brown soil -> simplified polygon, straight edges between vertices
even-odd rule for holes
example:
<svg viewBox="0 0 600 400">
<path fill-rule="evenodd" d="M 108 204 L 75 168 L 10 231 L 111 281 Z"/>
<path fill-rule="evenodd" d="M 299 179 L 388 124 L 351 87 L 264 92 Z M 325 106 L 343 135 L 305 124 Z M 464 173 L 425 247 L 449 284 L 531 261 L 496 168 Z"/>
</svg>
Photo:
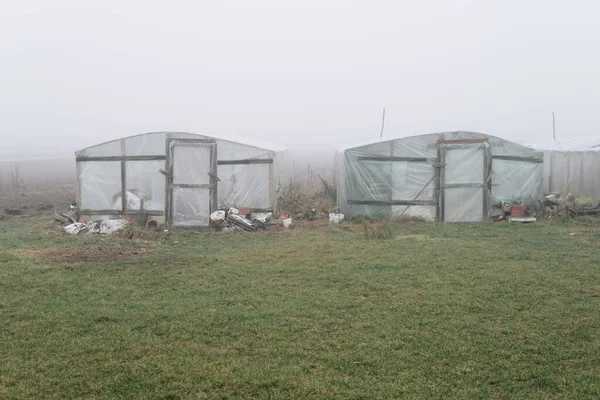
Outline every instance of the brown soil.
<svg viewBox="0 0 600 400">
<path fill-rule="evenodd" d="M 70 204 L 75 198 L 75 189 L 74 185 L 63 184 L 52 187 L 44 188 L 32 188 L 17 192 L 7 191 L 0 193 L 0 215 L 50 215 L 55 211 L 64 212 L 68 211 Z"/>
<path fill-rule="evenodd" d="M 151 254 L 154 250 L 146 248 L 127 249 L 116 247 L 108 247 L 104 248 L 58 248 L 36 249 L 26 249 L 15 252 L 18 255 L 33 257 L 41 265 L 79 264 L 120 261 L 129 261 Z"/>
</svg>

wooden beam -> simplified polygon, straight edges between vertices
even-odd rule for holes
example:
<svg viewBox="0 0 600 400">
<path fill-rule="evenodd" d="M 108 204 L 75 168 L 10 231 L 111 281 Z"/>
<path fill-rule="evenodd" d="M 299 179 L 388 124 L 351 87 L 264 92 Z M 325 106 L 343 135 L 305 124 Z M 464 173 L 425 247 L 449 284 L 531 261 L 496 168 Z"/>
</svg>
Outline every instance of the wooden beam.
<svg viewBox="0 0 600 400">
<path fill-rule="evenodd" d="M 252 164 L 273 164 L 273 159 L 241 159 L 237 160 L 218 160 L 217 163 L 219 165 L 231 165 Z"/>
<path fill-rule="evenodd" d="M 391 162 L 428 162 L 429 160 L 424 157 L 407 157 L 385 156 L 364 156 L 357 159 L 360 161 L 368 161 Z"/>
<path fill-rule="evenodd" d="M 214 186 L 211 184 L 186 184 L 180 183 L 182 184 L 171 184 L 172 189 L 173 188 L 177 188 L 196 189 L 213 189 Z"/>
<path fill-rule="evenodd" d="M 538 163 L 543 163 L 543 159 L 530 157 L 513 156 L 503 155 L 493 155 L 491 160 L 497 160 L 518 161 L 523 162 Z"/>
<path fill-rule="evenodd" d="M 80 162 L 95 161 L 111 161 L 115 162 L 130 161 L 161 161 L 166 159 L 166 155 L 144 155 L 140 156 L 87 156 L 77 157 L 76 161 Z"/>
<path fill-rule="evenodd" d="M 78 214 L 83 215 L 108 215 L 112 216 L 129 215 L 136 215 L 140 210 L 128 210 L 124 211 L 120 210 L 91 210 L 85 209 L 80 211 L 79 209 Z M 141 210 L 144 212 L 151 216 L 164 216 L 164 210 Z"/>
<path fill-rule="evenodd" d="M 487 184 L 485 183 L 456 183 L 452 184 L 446 184 L 442 185 L 442 188 L 446 189 L 451 188 L 479 188 L 487 186 Z"/>
<path fill-rule="evenodd" d="M 391 206 L 395 205 L 408 206 L 417 206 L 421 205 L 428 206 L 434 206 L 436 205 L 435 201 L 431 200 L 392 200 L 388 201 L 370 200 L 346 200 L 347 204 L 368 205 L 372 205 Z"/>
<path fill-rule="evenodd" d="M 127 206 L 126 187 L 127 189 L 126 180 L 126 163 L 125 159 L 120 161 L 121 185 L 121 203 L 123 211 L 127 210 Z M 121 156 L 126 157 L 126 143 L 125 139 L 121 139 Z"/>
</svg>

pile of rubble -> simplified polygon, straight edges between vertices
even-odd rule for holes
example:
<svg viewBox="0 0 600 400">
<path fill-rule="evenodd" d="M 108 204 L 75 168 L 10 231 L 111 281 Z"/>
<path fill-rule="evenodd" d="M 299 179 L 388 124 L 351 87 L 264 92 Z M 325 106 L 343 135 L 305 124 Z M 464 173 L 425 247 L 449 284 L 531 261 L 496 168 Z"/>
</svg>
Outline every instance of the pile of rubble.
<svg viewBox="0 0 600 400">
<path fill-rule="evenodd" d="M 74 201 L 70 206 L 69 211 L 62 213 L 54 212 L 53 219 L 61 224 L 63 231 L 68 234 L 75 235 L 85 233 L 107 234 L 111 234 L 123 231 L 129 222 L 123 219 L 107 220 L 98 220 L 87 223 L 79 222 L 79 217 L 77 213 L 77 202 Z"/>
<path fill-rule="evenodd" d="M 240 209 L 233 207 L 222 207 L 210 215 L 210 219 L 214 227 L 219 230 L 244 230 L 252 232 L 259 230 L 275 229 L 281 226 L 288 228 L 291 224 L 291 218 L 282 219 L 281 223 L 272 221 L 272 212 L 254 212 L 250 209 Z"/>
</svg>

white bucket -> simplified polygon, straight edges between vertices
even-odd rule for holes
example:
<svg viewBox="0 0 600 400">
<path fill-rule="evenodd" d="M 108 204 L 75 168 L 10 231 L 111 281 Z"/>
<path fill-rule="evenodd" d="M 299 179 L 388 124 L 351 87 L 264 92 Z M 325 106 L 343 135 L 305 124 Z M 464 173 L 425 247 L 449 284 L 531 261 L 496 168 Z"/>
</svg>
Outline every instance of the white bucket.
<svg viewBox="0 0 600 400">
<path fill-rule="evenodd" d="M 288 228 L 290 227 L 292 223 L 292 219 L 291 218 L 287 218 L 282 221 L 282 225 L 284 228 Z"/>
</svg>

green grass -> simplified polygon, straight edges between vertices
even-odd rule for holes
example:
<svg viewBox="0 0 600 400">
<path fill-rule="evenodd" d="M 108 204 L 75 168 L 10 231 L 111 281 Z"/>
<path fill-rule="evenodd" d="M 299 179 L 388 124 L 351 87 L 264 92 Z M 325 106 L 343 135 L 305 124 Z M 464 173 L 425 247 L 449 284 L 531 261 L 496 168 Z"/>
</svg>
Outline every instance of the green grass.
<svg viewBox="0 0 600 400">
<path fill-rule="evenodd" d="M 57 235 L 48 223 L 33 218 L 0 222 L 0 399 L 25 398 L 186 399 L 207 398 L 333 398 L 356 399 L 385 398 L 600 398 L 600 224 L 567 223 L 442 225 L 412 222 L 393 224 L 391 239 L 367 239 L 360 224 L 254 233 L 239 232 L 217 233 L 174 232 L 148 241 L 114 237 Z M 107 254 L 105 259 L 76 260 L 84 254 Z"/>
</svg>

